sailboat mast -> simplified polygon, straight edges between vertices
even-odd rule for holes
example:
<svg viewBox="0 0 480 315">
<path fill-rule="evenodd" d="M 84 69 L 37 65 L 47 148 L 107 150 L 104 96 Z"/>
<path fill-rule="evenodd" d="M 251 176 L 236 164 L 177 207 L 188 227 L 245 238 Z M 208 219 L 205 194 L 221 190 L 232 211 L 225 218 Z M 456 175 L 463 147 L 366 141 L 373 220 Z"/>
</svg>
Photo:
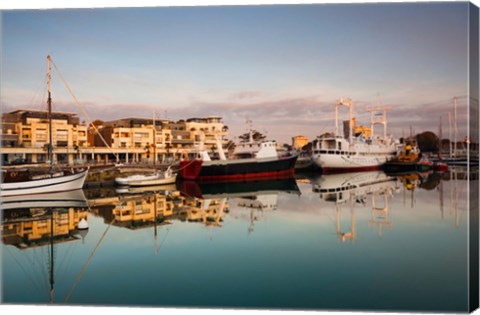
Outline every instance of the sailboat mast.
<svg viewBox="0 0 480 315">
<path fill-rule="evenodd" d="M 449 121 L 449 157 L 451 160 L 452 156 L 452 135 L 451 128 L 452 130 L 451 123 L 451 114 L 449 111 L 448 115 Z"/>
<path fill-rule="evenodd" d="M 49 54 L 47 57 L 47 75 L 48 97 L 48 101 L 47 99 L 48 107 L 48 113 L 49 135 L 49 144 L 48 149 L 50 164 L 50 172 L 51 176 L 53 173 L 53 153 L 52 120 L 52 108 L 51 87 L 51 58 Z"/>
<path fill-rule="evenodd" d="M 454 97 L 454 143 L 453 152 L 456 159 L 457 156 L 457 119 L 457 104 L 456 97 Z"/>
<path fill-rule="evenodd" d="M 156 149 L 157 148 L 156 143 L 156 127 L 155 114 L 155 110 L 153 113 L 153 146 L 154 150 L 153 165 L 154 170 L 156 167 L 157 152 Z"/>
<path fill-rule="evenodd" d="M 440 116 L 439 123 L 439 133 L 438 138 L 439 136 L 438 151 L 438 156 L 441 161 L 442 157 L 442 136 L 443 138 L 442 129 L 442 116 Z"/>
</svg>

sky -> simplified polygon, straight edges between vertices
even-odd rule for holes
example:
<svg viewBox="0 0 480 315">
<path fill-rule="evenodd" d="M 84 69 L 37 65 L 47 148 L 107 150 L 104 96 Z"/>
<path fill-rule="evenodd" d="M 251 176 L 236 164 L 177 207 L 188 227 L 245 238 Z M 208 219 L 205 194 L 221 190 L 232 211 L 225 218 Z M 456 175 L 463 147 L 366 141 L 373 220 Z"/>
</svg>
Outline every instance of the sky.
<svg viewBox="0 0 480 315">
<path fill-rule="evenodd" d="M 389 105 L 387 133 L 399 137 L 412 126 L 416 132 L 431 130 L 437 133 L 441 119 L 444 135 L 448 135 L 448 112 L 453 116 L 453 97 L 458 97 L 457 109 L 458 140 L 466 136 L 468 80 L 468 2 L 421 3 L 278 5 L 128 8 L 29 10 L 3 10 L 2 17 L 1 111 L 6 112 L 17 109 L 46 109 L 46 56 L 50 55 L 89 117 L 84 116 L 65 87 L 59 74 L 53 66 L 52 79 L 53 110 L 78 113 L 83 120 L 110 120 L 127 117 L 152 117 L 174 119 L 220 115 L 229 127 L 231 138 L 246 131 L 246 119 L 252 120 L 254 128 L 282 143 L 291 143 L 291 136 L 306 135 L 311 139 L 334 128 L 334 110 L 337 99 L 349 97 L 354 101 L 357 121 L 365 126 L 370 124 L 367 106 Z M 340 112 L 340 119 L 348 119 L 348 111 L 344 107 Z"/>
</svg>

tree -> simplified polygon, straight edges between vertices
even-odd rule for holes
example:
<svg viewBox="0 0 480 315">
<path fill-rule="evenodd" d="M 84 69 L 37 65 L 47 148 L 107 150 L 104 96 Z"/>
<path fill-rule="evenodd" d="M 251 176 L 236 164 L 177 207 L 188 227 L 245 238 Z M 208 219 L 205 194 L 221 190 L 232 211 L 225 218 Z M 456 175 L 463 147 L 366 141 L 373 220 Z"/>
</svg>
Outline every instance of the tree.
<svg viewBox="0 0 480 315">
<path fill-rule="evenodd" d="M 266 137 L 266 136 L 259 132 L 255 130 L 253 130 L 252 133 L 252 137 L 254 141 L 261 141 L 265 139 Z M 239 136 L 241 142 L 248 142 L 250 138 L 250 133 L 246 133 Z"/>
<path fill-rule="evenodd" d="M 95 121 L 91 122 L 91 126 L 92 125 L 96 127 L 101 126 L 104 124 L 104 121 L 97 119 L 98 120 L 93 120 Z"/>
<path fill-rule="evenodd" d="M 438 152 L 439 145 L 439 140 L 438 136 L 434 133 L 430 131 L 426 131 L 416 136 L 417 145 L 421 152 Z"/>
</svg>

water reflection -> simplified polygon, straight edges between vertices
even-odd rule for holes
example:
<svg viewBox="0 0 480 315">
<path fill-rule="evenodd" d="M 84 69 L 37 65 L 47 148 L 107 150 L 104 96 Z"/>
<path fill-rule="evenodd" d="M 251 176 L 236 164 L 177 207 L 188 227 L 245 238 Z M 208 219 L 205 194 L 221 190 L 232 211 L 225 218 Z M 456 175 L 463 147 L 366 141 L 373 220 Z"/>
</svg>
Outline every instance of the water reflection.
<svg viewBox="0 0 480 315">
<path fill-rule="evenodd" d="M 330 281 L 328 276 L 343 277 L 347 269 L 337 274 L 337 268 L 359 268 L 367 278 L 375 276 L 369 256 L 360 252 L 367 250 L 388 270 L 406 262 L 396 255 L 399 249 L 412 244 L 419 249 L 405 254 L 407 261 L 419 261 L 418 271 L 431 267 L 430 263 L 421 266 L 423 252 L 432 251 L 432 244 L 444 244 L 442 251 L 436 252 L 436 268 L 442 265 L 439 255 L 446 249 L 457 252 L 466 241 L 466 217 L 467 179 L 478 181 L 478 168 L 469 172 L 463 168 L 454 168 L 446 173 L 411 173 L 392 175 L 381 172 L 368 172 L 326 175 L 304 174 L 295 179 L 241 183 L 203 184 L 185 181 L 173 185 L 122 190 L 98 189 L 15 198 L 9 197 L 2 200 L 2 248 L 9 255 L 2 259 L 5 270 L 11 271 L 4 280 L 5 301 L 12 303 L 41 303 L 62 301 L 66 303 L 176 305 L 199 305 L 197 300 L 188 300 L 180 293 L 187 289 L 182 284 L 192 280 L 167 271 L 181 264 L 183 270 L 192 270 L 197 261 L 205 266 L 217 266 L 215 272 L 224 273 L 218 280 L 208 279 L 211 290 L 205 287 L 205 305 L 219 305 L 217 300 L 209 300 L 206 294 L 226 290 L 232 280 L 243 290 L 251 289 L 257 278 L 251 278 L 252 268 L 260 270 L 276 279 L 278 295 L 263 306 L 330 308 L 343 306 L 375 308 L 376 304 L 349 304 L 349 301 L 364 300 L 349 296 L 332 304 L 324 304 L 309 292 L 321 291 L 328 298 L 328 292 L 318 280 L 307 282 L 312 278 Z M 40 275 L 38 268 L 27 267 L 32 261 L 44 271 L 49 270 L 50 296 L 33 293 L 23 281 L 22 269 Z M 150 282 L 151 277 L 163 280 L 173 288 L 171 299 L 158 301 L 154 292 L 135 295 L 140 286 Z M 134 273 L 140 282 L 131 277 L 126 295 L 105 293 L 123 284 L 105 273 L 106 266 L 112 274 L 121 261 L 122 273 Z M 446 264 L 441 274 L 451 274 L 452 290 L 463 292 L 463 283 Z M 57 253 L 73 255 L 73 267 L 69 269 L 58 262 Z M 282 291 L 284 287 L 293 287 L 306 304 L 289 303 L 290 290 Z M 83 218 L 90 224 L 88 239 L 78 227 Z M 232 296 L 223 297 L 226 306 L 243 305 Z M 207 237 L 205 228 L 216 233 L 217 237 L 207 243 L 200 241 Z M 218 257 L 226 261 L 225 270 L 216 265 Z M 82 247 L 76 251 L 70 250 L 68 244 L 79 243 Z M 388 292 L 396 282 L 382 286 L 382 292 Z M 465 260 L 463 252 L 457 255 L 457 265 Z M 274 275 L 279 273 L 285 277 L 285 284 Z M 365 284 L 358 272 L 358 282 L 351 285 Z M 59 270 L 69 272 L 58 280 Z M 145 252 L 152 254 L 152 239 L 155 257 L 146 256 Z M 55 300 L 53 287 L 60 286 Z M 440 290 L 439 286 L 428 287 L 430 291 Z M 359 262 L 354 266 L 347 265 L 346 261 Z M 150 273 L 141 274 L 142 265 Z M 169 267 L 158 269 L 159 262 Z M 130 257 L 137 262 L 128 265 Z M 266 291 L 257 291 L 261 297 Z M 407 293 L 397 292 L 398 297 Z M 455 305 L 447 309 L 459 309 Z M 329 259 L 323 253 L 330 253 Z"/>
<path fill-rule="evenodd" d="M 359 206 L 365 207 L 370 206 L 372 213 L 372 218 L 369 222 L 369 225 L 378 226 L 380 236 L 382 235 L 384 226 L 391 227 L 391 223 L 388 219 L 388 200 L 400 189 L 398 180 L 394 177 L 389 176 L 382 172 L 372 172 L 350 173 L 321 176 L 315 179 L 312 184 L 312 188 L 313 192 L 319 193 L 320 198 L 327 202 L 331 202 L 335 204 L 336 210 L 336 232 L 339 239 L 343 242 L 348 240 L 354 241 L 356 237 L 356 231 L 355 208 Z M 349 230 L 345 231 L 341 229 L 340 220 L 342 208 L 349 208 L 351 220 Z"/>
<path fill-rule="evenodd" d="M 2 216 L 1 232 L 3 244 L 14 246 L 23 251 L 32 250 L 38 248 L 48 247 L 48 252 L 37 260 L 32 261 L 32 265 L 25 268 L 30 268 L 39 263 L 46 262 L 41 268 L 48 272 L 49 290 L 49 301 L 52 305 L 55 301 L 55 246 L 62 243 L 75 242 L 81 239 L 83 240 L 88 232 L 88 229 L 79 229 L 79 225 L 82 220 L 87 220 L 88 214 L 87 201 L 82 190 L 52 193 L 37 195 L 4 197 L 1 204 Z"/>
<path fill-rule="evenodd" d="M 179 182 L 175 188 L 163 186 L 153 187 L 144 187 L 137 189 L 115 190 L 116 194 L 102 192 L 88 201 L 91 211 L 95 214 L 103 217 L 105 223 L 132 229 L 149 227 L 159 224 L 170 224 L 174 221 L 189 222 L 197 222 L 206 226 L 221 227 L 225 214 L 229 212 L 230 202 L 235 202 L 236 206 L 260 210 L 276 210 L 278 194 L 283 193 L 291 193 L 299 195 L 300 191 L 294 179 L 283 179 L 285 180 L 264 181 L 245 183 L 202 184 L 187 181 Z"/>
</svg>

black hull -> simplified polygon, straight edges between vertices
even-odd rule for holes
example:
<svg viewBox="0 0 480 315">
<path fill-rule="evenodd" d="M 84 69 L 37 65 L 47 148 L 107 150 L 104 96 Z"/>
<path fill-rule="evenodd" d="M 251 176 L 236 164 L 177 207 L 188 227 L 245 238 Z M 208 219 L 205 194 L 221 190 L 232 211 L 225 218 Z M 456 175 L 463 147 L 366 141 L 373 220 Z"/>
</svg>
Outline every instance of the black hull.
<svg viewBox="0 0 480 315">
<path fill-rule="evenodd" d="M 265 162 L 261 162 L 233 163 L 229 163 L 224 165 L 220 164 L 203 165 L 199 175 L 200 177 L 211 176 L 223 176 L 227 175 L 250 174 L 255 174 L 269 172 L 276 172 L 288 170 L 293 169 L 297 158 L 296 156 L 294 157 L 285 158 L 272 161 Z"/>
<path fill-rule="evenodd" d="M 243 161 L 236 160 L 230 161 L 214 161 L 203 163 L 199 161 L 197 162 L 182 161 L 179 168 L 181 168 L 180 177 L 189 180 L 220 181 L 239 181 L 263 179 L 272 179 L 293 177 L 294 173 L 294 165 L 298 156 L 291 156 L 268 161 L 247 160 Z M 195 172 L 195 168 L 199 168 L 199 172 Z"/>
</svg>

